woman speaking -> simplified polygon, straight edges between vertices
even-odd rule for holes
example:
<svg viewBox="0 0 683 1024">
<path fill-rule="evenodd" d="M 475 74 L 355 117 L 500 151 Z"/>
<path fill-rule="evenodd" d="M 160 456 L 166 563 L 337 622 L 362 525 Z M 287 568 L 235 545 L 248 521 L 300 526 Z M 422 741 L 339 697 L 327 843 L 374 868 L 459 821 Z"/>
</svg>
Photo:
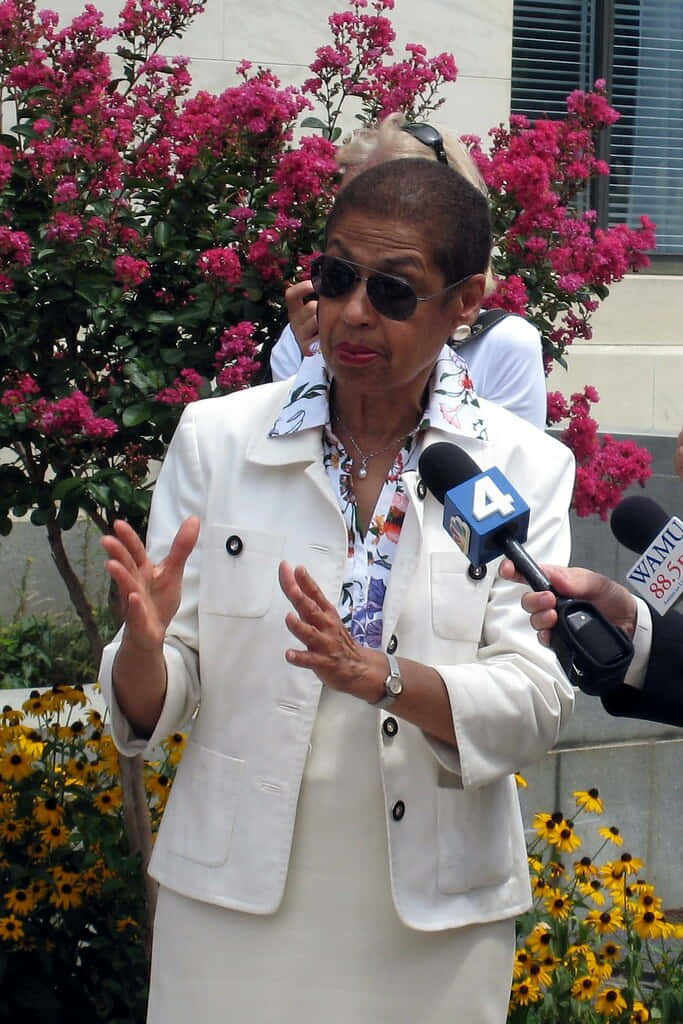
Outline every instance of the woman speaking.
<svg viewBox="0 0 683 1024">
<path fill-rule="evenodd" d="M 159 884 L 148 1019 L 152 1024 L 206 1021 L 353 1024 L 504 1024 L 512 971 L 515 917 L 531 904 L 525 844 L 513 772 L 552 748 L 572 707 L 572 692 L 551 652 L 539 645 L 520 605 L 521 587 L 495 572 L 469 575 L 467 561 L 440 524 L 443 510 L 418 477 L 418 456 L 436 440 L 458 444 L 484 469 L 497 464 L 532 508 L 527 548 L 538 561 L 566 563 L 569 553 L 568 507 L 573 483 L 572 458 L 566 447 L 499 407 L 477 399 L 463 363 L 443 345 L 480 303 L 491 243 L 486 199 L 456 172 L 436 160 L 402 159 L 368 169 L 341 191 L 327 223 L 324 253 L 313 266 L 322 352 L 303 360 L 297 377 L 187 407 L 156 483 L 146 551 L 132 530 L 120 521 L 103 544 L 127 609 L 124 628 L 104 654 L 101 675 L 117 744 L 126 755 L 147 750 L 195 716 L 149 868 Z"/>
</svg>

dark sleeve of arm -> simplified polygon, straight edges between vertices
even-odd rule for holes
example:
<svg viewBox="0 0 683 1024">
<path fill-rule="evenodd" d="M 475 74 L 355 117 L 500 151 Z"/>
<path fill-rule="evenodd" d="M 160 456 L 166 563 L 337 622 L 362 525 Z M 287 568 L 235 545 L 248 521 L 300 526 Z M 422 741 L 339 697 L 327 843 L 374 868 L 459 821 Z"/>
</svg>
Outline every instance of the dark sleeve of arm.
<svg viewBox="0 0 683 1024">
<path fill-rule="evenodd" d="M 603 707 L 613 716 L 637 718 L 683 728 L 683 615 L 670 611 L 664 616 L 652 615 L 652 646 L 642 690 L 623 685 L 602 698 Z"/>
</svg>

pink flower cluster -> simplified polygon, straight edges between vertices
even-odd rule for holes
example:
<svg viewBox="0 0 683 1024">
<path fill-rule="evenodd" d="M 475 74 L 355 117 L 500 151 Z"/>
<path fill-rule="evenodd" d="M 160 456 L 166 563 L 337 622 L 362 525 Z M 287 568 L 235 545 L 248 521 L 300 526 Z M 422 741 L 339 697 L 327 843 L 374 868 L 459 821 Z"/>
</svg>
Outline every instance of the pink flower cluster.
<svg viewBox="0 0 683 1024">
<path fill-rule="evenodd" d="M 150 277 L 151 273 L 149 265 L 145 260 L 137 258 L 127 254 L 123 254 L 115 258 L 114 263 L 114 272 L 115 280 L 126 290 L 133 290 Z"/>
<path fill-rule="evenodd" d="M 557 391 L 548 394 L 548 420 L 550 424 L 557 424 L 566 419 L 570 421 L 559 437 L 574 451 L 577 462 L 575 492 L 572 506 L 580 517 L 598 514 L 603 521 L 619 501 L 625 489 L 636 483 L 643 486 L 651 474 L 651 453 L 646 449 L 640 448 L 631 440 L 616 441 L 609 434 L 599 438 L 597 421 L 590 415 L 591 405 L 599 401 L 599 395 L 595 387 L 585 386 L 584 391 L 572 394 L 569 402 Z"/>
<path fill-rule="evenodd" d="M 637 230 L 621 225 L 606 230 L 598 227 L 595 210 L 577 211 L 576 198 L 593 177 L 609 173 L 609 168 L 595 156 L 596 133 L 616 120 L 619 115 L 606 101 L 603 82 L 597 82 L 593 93 L 573 92 L 567 100 L 568 114 L 564 120 L 538 120 L 532 123 L 522 116 L 511 116 L 509 127 L 500 126 L 490 132 L 493 142 L 489 156 L 483 153 L 476 137 L 465 138 L 488 186 L 494 213 L 494 230 L 500 255 L 497 260 L 508 280 L 511 270 L 521 269 L 527 292 L 535 294 L 532 302 L 524 300 L 521 290 L 510 301 L 508 284 L 502 280 L 490 302 L 521 312 L 524 301 L 527 313 L 554 324 L 546 333 L 558 355 L 577 337 L 590 337 L 589 315 L 597 305 L 593 296 L 604 298 L 606 286 L 649 264 L 648 252 L 655 247 L 655 225 L 644 215 Z M 565 311 L 558 318 L 557 309 Z"/>
<path fill-rule="evenodd" d="M 39 431 L 47 436 L 58 436 L 61 441 L 84 439 L 102 441 L 112 437 L 118 432 L 118 427 L 111 419 L 97 416 L 85 394 L 79 389 L 73 390 L 70 395 L 56 400 L 50 400 L 40 396 L 41 388 L 33 375 L 22 373 L 4 382 L 9 384 L 0 396 L 0 405 L 7 409 L 26 426 Z"/>
<path fill-rule="evenodd" d="M 197 263 L 200 271 L 204 277 L 216 280 L 228 285 L 234 285 L 240 282 L 242 274 L 239 256 L 232 248 L 225 247 L 206 250 L 198 256 Z"/>
<path fill-rule="evenodd" d="M 292 210 L 304 203 L 318 203 L 325 206 L 331 201 L 339 169 L 334 157 L 336 147 L 322 136 L 302 138 L 299 149 L 284 151 L 273 174 L 273 182 L 277 186 L 269 201 L 272 206 L 279 210 Z"/>
<path fill-rule="evenodd" d="M 214 360 L 215 367 L 218 372 L 217 381 L 220 390 L 227 393 L 249 387 L 260 368 L 260 364 L 254 357 L 256 353 L 256 344 L 253 337 L 255 329 L 254 324 L 248 321 L 243 321 L 222 332 Z"/>
<path fill-rule="evenodd" d="M 303 83 L 302 91 L 312 95 L 329 110 L 333 104 L 337 109 L 328 127 L 331 138 L 342 102 L 346 96 L 360 97 L 363 104 L 363 120 L 374 121 L 400 109 L 413 118 L 438 107 L 442 101 L 435 98 L 442 84 L 455 81 L 457 70 L 453 56 L 445 52 L 430 60 L 424 47 L 414 43 L 405 45 L 406 59 L 392 63 L 387 59 L 393 56 L 394 30 L 390 20 L 382 12 L 393 9 L 393 0 L 376 0 L 371 5 L 375 13 L 365 13 L 368 3 L 348 0 L 352 10 L 332 14 L 328 19 L 333 43 L 318 48 L 310 69 L 314 76 Z"/>
<path fill-rule="evenodd" d="M 155 396 L 157 401 L 163 404 L 171 406 L 183 406 L 198 400 L 203 382 L 202 376 L 190 367 L 182 370 L 178 377 L 174 380 L 172 385 L 162 389 Z"/>
</svg>

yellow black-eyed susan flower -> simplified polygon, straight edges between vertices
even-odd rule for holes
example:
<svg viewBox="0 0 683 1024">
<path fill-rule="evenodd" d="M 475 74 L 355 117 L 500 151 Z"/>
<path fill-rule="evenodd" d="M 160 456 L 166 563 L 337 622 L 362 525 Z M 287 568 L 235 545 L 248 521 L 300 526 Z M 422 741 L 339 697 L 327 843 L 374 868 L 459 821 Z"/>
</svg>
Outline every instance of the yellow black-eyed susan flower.
<svg viewBox="0 0 683 1024">
<path fill-rule="evenodd" d="M 604 906 L 606 900 L 602 882 L 598 879 L 594 878 L 587 882 L 579 882 L 577 886 L 582 895 L 591 899 L 593 903 L 599 906 Z"/>
<path fill-rule="evenodd" d="M 49 853 L 49 848 L 47 844 L 39 840 L 34 840 L 27 846 L 27 853 L 29 858 L 34 861 L 40 861 L 46 859 Z"/>
<path fill-rule="evenodd" d="M 147 776 L 145 782 L 146 787 L 151 794 L 163 802 L 167 799 L 172 782 L 169 776 L 163 773 L 154 773 Z"/>
<path fill-rule="evenodd" d="M 540 987 L 530 980 L 523 980 L 512 985 L 511 999 L 514 1005 L 525 1006 L 539 1001 L 542 997 Z"/>
<path fill-rule="evenodd" d="M 614 963 L 618 962 L 620 958 L 621 946 L 611 941 L 608 941 L 601 947 L 600 952 L 605 958 Z"/>
<path fill-rule="evenodd" d="M 572 794 L 578 806 L 591 813 L 602 814 L 604 807 L 597 788 L 592 788 L 587 791 L 574 791 Z"/>
<path fill-rule="evenodd" d="M 600 934 L 609 934 L 622 929 L 625 927 L 623 915 L 620 909 L 616 907 L 611 908 L 603 910 L 590 910 L 586 916 L 586 922 Z"/>
<path fill-rule="evenodd" d="M 23 819 L 0 820 L 0 838 L 9 843 L 19 842 L 22 838 L 27 828 L 27 822 Z"/>
<path fill-rule="evenodd" d="M 45 742 L 41 733 L 37 730 L 23 727 L 17 739 L 18 746 L 31 760 L 39 760 L 45 747 Z"/>
<path fill-rule="evenodd" d="M 63 873 L 60 878 L 55 880 L 55 887 L 50 896 L 50 902 L 55 906 L 65 910 L 80 906 L 82 902 L 82 895 L 76 873 Z"/>
<path fill-rule="evenodd" d="M 595 961 L 591 968 L 591 974 L 600 981 L 605 981 L 610 978 L 613 972 L 613 964 L 599 951 L 595 956 Z"/>
<path fill-rule="evenodd" d="M 532 961 L 532 958 L 530 954 L 527 950 L 522 948 L 516 951 L 513 967 L 513 978 L 516 980 L 522 977 L 525 973 L 528 966 Z"/>
<path fill-rule="evenodd" d="M 552 888 L 544 895 L 544 903 L 547 910 L 555 920 L 567 920 L 572 907 L 572 902 L 568 895 L 559 888 Z"/>
<path fill-rule="evenodd" d="M 553 969 L 542 960 L 538 960 L 534 959 L 528 966 L 528 978 L 543 987 L 549 986 L 552 982 Z M 550 961 L 555 961 L 551 956 Z"/>
<path fill-rule="evenodd" d="M 573 944 L 568 947 L 565 956 L 566 963 L 570 965 L 575 969 L 579 969 L 581 965 L 585 965 L 587 972 L 591 974 L 596 963 L 596 956 L 591 946 L 586 943 Z"/>
<path fill-rule="evenodd" d="M 96 708 L 89 708 L 86 712 L 86 718 L 89 725 L 98 729 L 102 729 L 104 723 L 102 714 Z"/>
<path fill-rule="evenodd" d="M 70 836 L 70 830 L 64 825 L 59 823 L 47 826 L 40 831 L 40 838 L 50 851 L 68 844 Z"/>
<path fill-rule="evenodd" d="M 0 713 L 0 724 L 14 728 L 19 725 L 25 716 L 25 711 L 13 708 L 9 705 L 4 705 Z"/>
<path fill-rule="evenodd" d="M 23 925 L 20 919 L 12 915 L 5 917 L 0 917 L 0 938 L 8 942 L 16 942 L 21 940 L 24 934 Z"/>
<path fill-rule="evenodd" d="M 18 782 L 30 775 L 34 771 L 32 759 L 23 752 L 17 749 L 6 751 L 0 759 L 0 776 L 8 781 Z"/>
<path fill-rule="evenodd" d="M 122 790 L 120 786 L 115 786 L 101 792 L 94 797 L 94 803 L 100 813 L 105 814 L 115 814 L 122 803 Z"/>
<path fill-rule="evenodd" d="M 28 885 L 28 889 L 32 896 L 35 906 L 43 902 L 47 897 L 49 893 L 49 887 L 47 881 L 41 878 L 34 878 Z"/>
<path fill-rule="evenodd" d="M 45 714 L 49 711 L 49 705 L 44 698 L 38 691 L 32 691 L 28 699 L 23 703 L 22 708 L 25 713 L 35 717 L 39 717 Z"/>
<path fill-rule="evenodd" d="M 66 762 L 66 772 L 69 777 L 68 782 L 76 781 L 80 783 L 84 782 L 89 768 L 89 762 L 83 758 L 73 757 Z"/>
<path fill-rule="evenodd" d="M 644 862 L 640 859 L 627 852 L 623 852 L 620 857 L 620 861 L 626 874 L 637 874 L 644 866 Z"/>
<path fill-rule="evenodd" d="M 72 706 L 83 706 L 87 704 L 87 698 L 81 686 L 71 686 L 64 689 L 64 699 L 66 703 Z"/>
<path fill-rule="evenodd" d="M 528 789 L 528 783 L 524 776 L 520 772 L 515 772 L 514 777 L 518 787 L 524 789 Z"/>
<path fill-rule="evenodd" d="M 535 955 L 545 955 L 545 953 L 552 949 L 553 936 L 550 929 L 550 925 L 545 922 L 538 922 L 526 938 L 526 944 Z"/>
<path fill-rule="evenodd" d="M 572 852 L 577 849 L 582 845 L 582 840 L 574 831 L 569 822 L 566 821 L 561 823 L 558 829 L 554 834 L 555 836 L 554 844 L 557 850 L 567 852 Z"/>
<path fill-rule="evenodd" d="M 60 824 L 64 816 L 64 808 L 53 795 L 42 800 L 38 800 L 34 805 L 33 812 L 33 816 L 38 823 L 42 825 L 47 825 Z"/>
<path fill-rule="evenodd" d="M 654 894 L 654 887 L 647 886 L 646 890 L 638 894 L 637 905 L 645 910 L 653 910 L 657 911 L 661 910 L 662 900 Z"/>
<path fill-rule="evenodd" d="M 627 1007 L 627 1003 L 622 994 L 620 989 L 613 987 L 607 987 L 599 992 L 595 1001 L 595 1006 L 598 1012 L 607 1017 L 619 1016 Z"/>
<path fill-rule="evenodd" d="M 599 983 L 598 980 L 590 975 L 583 975 L 575 980 L 571 989 L 572 994 L 578 999 L 582 1001 L 588 1001 L 592 999 L 597 991 Z"/>
<path fill-rule="evenodd" d="M 592 859 L 588 856 L 584 856 L 578 861 L 574 863 L 574 873 L 579 878 L 590 878 L 598 873 L 598 868 L 593 864 Z"/>
<path fill-rule="evenodd" d="M 554 837 L 558 824 L 554 819 L 552 815 L 543 812 L 535 814 L 533 821 L 533 827 L 539 837 L 549 843 L 554 843 Z"/>
<path fill-rule="evenodd" d="M 648 939 L 660 938 L 662 931 L 657 914 L 654 910 L 646 909 L 642 909 L 634 915 L 631 922 L 634 929 L 641 938 Z"/>
<path fill-rule="evenodd" d="M 19 916 L 25 916 L 29 914 L 35 905 L 35 900 L 31 893 L 28 889 L 20 888 L 16 888 L 6 892 L 4 895 L 5 902 L 10 913 Z"/>
<path fill-rule="evenodd" d="M 646 1024 L 650 1019 L 650 1013 L 646 1006 L 641 1002 L 637 1000 L 634 1000 L 632 1012 L 629 1020 L 629 1024 Z"/>
<path fill-rule="evenodd" d="M 608 827 L 602 827 L 598 829 L 598 834 L 603 838 L 617 846 L 623 845 L 623 839 L 617 826 L 612 825 Z"/>
</svg>

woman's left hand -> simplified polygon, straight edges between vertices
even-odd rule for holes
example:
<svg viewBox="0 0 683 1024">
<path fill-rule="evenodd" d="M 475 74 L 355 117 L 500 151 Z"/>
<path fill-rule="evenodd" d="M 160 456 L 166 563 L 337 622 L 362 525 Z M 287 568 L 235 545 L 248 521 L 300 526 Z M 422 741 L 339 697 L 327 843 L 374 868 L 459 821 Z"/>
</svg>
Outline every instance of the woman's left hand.
<svg viewBox="0 0 683 1024">
<path fill-rule="evenodd" d="M 295 610 L 288 613 L 286 619 L 287 628 L 304 646 L 305 650 L 289 649 L 284 654 L 290 664 L 309 669 L 315 673 L 324 685 L 372 702 L 381 697 L 386 670 L 386 659 L 382 652 L 363 647 L 353 640 L 342 622 L 336 609 L 326 598 L 321 589 L 303 566 L 292 567 L 286 562 L 281 562 L 279 568 L 280 586 Z"/>
</svg>

